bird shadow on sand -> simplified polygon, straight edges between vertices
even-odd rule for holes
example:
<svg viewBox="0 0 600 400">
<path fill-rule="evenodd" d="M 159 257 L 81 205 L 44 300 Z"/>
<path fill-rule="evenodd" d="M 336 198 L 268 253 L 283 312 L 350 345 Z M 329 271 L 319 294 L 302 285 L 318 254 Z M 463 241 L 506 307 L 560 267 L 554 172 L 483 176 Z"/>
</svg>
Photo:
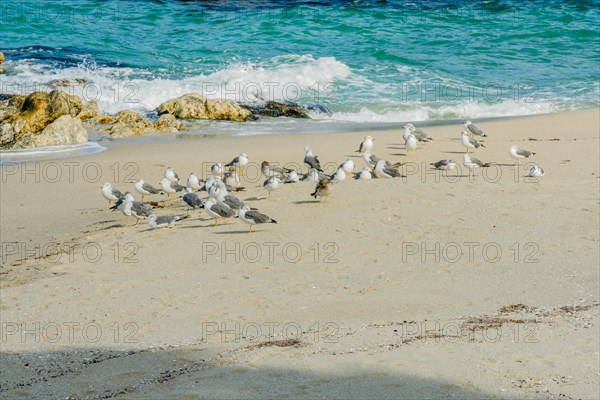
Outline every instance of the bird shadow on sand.
<svg viewBox="0 0 600 400">
<path fill-rule="evenodd" d="M 231 230 L 233 231 L 228 231 L 214 232 L 214 234 L 221 235 L 230 235 L 245 234 L 249 234 L 248 230 Z M 252 233 L 259 232 L 263 232 L 259 230 L 258 231 L 254 230 L 253 230 Z"/>
<path fill-rule="evenodd" d="M 407 154 L 403 153 L 390 153 L 390 155 L 403 157 L 407 157 Z"/>
<path fill-rule="evenodd" d="M 248 197 L 250 198 L 245 198 L 244 201 L 256 201 L 265 200 L 268 198 L 266 197 L 259 198 L 257 197 Z"/>
<path fill-rule="evenodd" d="M 322 201 L 318 200 L 306 200 L 304 201 L 295 201 L 291 203 L 296 204 L 309 204 L 318 203 L 322 203 Z"/>
<path fill-rule="evenodd" d="M 449 154 L 466 154 L 465 152 L 459 151 L 446 151 L 442 153 Z M 474 153 L 470 153 L 468 154 L 472 154 Z"/>
</svg>

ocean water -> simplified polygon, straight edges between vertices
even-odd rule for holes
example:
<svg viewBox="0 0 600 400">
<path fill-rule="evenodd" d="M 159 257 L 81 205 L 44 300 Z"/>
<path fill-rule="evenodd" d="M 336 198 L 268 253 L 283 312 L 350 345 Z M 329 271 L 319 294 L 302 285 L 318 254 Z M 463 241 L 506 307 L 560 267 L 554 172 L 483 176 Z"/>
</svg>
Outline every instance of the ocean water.
<svg viewBox="0 0 600 400">
<path fill-rule="evenodd" d="M 592 1 L 382 1 L 226 1 L 108 0 L 0 1 L 0 49 L 6 54 L 5 75 L 0 75 L 0 93 L 26 94 L 36 90 L 48 90 L 48 83 L 58 79 L 84 79 L 86 83 L 69 90 L 87 99 L 97 99 L 102 110 L 111 114 L 127 107 L 150 115 L 161 102 L 194 91 L 212 98 L 228 98 L 247 103 L 274 100 L 325 105 L 332 113 L 312 113 L 313 121 L 270 119 L 248 124 L 210 123 L 212 129 L 241 133 L 279 132 L 340 126 L 355 127 L 411 121 L 527 115 L 600 106 L 600 1 Z"/>
</svg>

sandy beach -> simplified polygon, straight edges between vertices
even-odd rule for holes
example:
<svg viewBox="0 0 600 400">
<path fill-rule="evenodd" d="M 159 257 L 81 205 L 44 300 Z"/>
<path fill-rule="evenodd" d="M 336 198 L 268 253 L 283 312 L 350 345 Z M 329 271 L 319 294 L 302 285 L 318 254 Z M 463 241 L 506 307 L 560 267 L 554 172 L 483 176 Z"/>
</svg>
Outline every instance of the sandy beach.
<svg viewBox="0 0 600 400">
<path fill-rule="evenodd" d="M 151 137 L 106 143 L 107 151 L 89 156 L 0 166 L 2 181 L 0 194 L 2 250 L 0 290 L 1 329 L 0 394 L 3 398 L 388 398 L 430 398 L 597 399 L 600 381 L 599 210 L 600 109 L 591 109 L 478 123 L 489 136 L 473 156 L 495 164 L 470 178 L 462 165 L 461 124 L 438 125 L 425 129 L 434 140 L 418 148 L 414 157 L 407 157 L 401 130 L 334 133 L 164 139 Z M 216 228 L 203 210 L 190 211 L 191 217 L 170 229 L 152 230 L 109 210 L 99 188 L 106 182 L 135 194 L 132 181 L 138 178 L 157 186 L 167 165 L 173 167 L 184 181 L 190 171 L 204 177 L 215 161 L 228 161 L 243 151 L 250 159 L 238 197 L 279 222 L 256 226 L 251 234 L 239 219 L 220 220 Z M 312 199 L 313 183 L 282 184 L 271 196 L 264 191 L 258 166 L 263 159 L 307 170 L 302 163 L 304 146 L 310 145 L 328 172 L 349 157 L 360 170 L 365 163 L 355 151 L 366 134 L 375 137 L 374 155 L 399 163 L 406 178 L 338 181 L 326 202 Z M 158 215 L 187 213 L 179 195 L 149 197 Z M 507 151 L 512 143 L 538 154 L 515 165 Z M 428 164 L 446 158 L 454 159 L 462 166 L 458 171 L 435 172 Z M 526 178 L 533 161 L 545 169 L 545 177 Z"/>
</svg>

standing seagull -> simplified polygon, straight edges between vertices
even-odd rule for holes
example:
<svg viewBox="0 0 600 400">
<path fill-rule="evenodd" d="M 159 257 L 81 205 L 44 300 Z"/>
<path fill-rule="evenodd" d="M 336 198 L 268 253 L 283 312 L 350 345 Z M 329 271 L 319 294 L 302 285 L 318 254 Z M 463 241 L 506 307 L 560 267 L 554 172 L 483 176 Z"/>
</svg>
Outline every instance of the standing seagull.
<svg viewBox="0 0 600 400">
<path fill-rule="evenodd" d="M 268 216 L 257 211 L 251 210 L 245 205 L 238 210 L 238 216 L 241 220 L 249 225 L 249 229 L 248 233 L 252 233 L 252 226 L 258 224 L 268 223 L 272 223 L 277 224 L 277 222 Z"/>
<path fill-rule="evenodd" d="M 264 189 L 267 190 L 267 191 L 269 195 L 279 187 L 279 178 L 275 176 L 271 176 L 271 177 L 264 181 L 263 184 Z"/>
<path fill-rule="evenodd" d="M 145 201 L 146 196 L 150 195 L 151 194 L 161 194 L 162 192 L 151 185 L 147 183 L 145 183 L 143 179 L 138 179 L 135 183 L 135 187 L 136 191 L 142 195 L 142 202 Z"/>
<path fill-rule="evenodd" d="M 469 120 L 465 120 L 464 127 L 469 134 L 483 137 L 487 137 L 487 135 L 480 129 Z"/>
<path fill-rule="evenodd" d="M 389 178 L 402 177 L 402 174 L 392 166 L 387 165 L 385 160 L 378 161 L 374 170 L 373 171 L 377 178 Z"/>
<path fill-rule="evenodd" d="M 186 186 L 193 189 L 194 190 L 199 190 L 202 188 L 201 181 L 194 172 L 191 172 L 187 179 Z"/>
<path fill-rule="evenodd" d="M 520 159 L 527 158 L 531 156 L 536 154 L 535 152 L 531 152 L 523 149 L 521 149 L 514 145 L 512 145 L 509 150 L 509 153 L 512 158 L 516 159 Z"/>
<path fill-rule="evenodd" d="M 478 159 L 476 158 L 471 158 L 468 154 L 464 154 L 463 157 L 463 165 L 465 165 L 468 169 L 469 167 L 469 175 L 474 174 L 476 169 L 484 167 L 488 167 L 491 165 L 488 163 L 484 163 Z"/>
<path fill-rule="evenodd" d="M 139 219 L 145 218 L 150 216 L 153 212 L 152 208 L 145 203 L 141 202 L 135 201 L 132 194 L 127 191 L 112 208 L 111 206 L 111 210 L 120 210 L 124 215 L 129 216 L 134 216 L 137 220 L 136 225 L 139 223 Z"/>
<path fill-rule="evenodd" d="M 408 154 L 410 152 L 411 155 L 414 155 L 415 150 L 417 149 L 418 143 L 418 142 L 415 136 L 414 136 L 411 132 L 405 142 L 405 146 Z"/>
<path fill-rule="evenodd" d="M 172 182 L 178 182 L 179 180 L 179 178 L 177 174 L 171 167 L 167 167 L 165 171 L 164 172 L 163 178 L 165 178 Z"/>
<path fill-rule="evenodd" d="M 202 204 L 203 204 L 201 200 L 196 193 L 195 194 L 191 188 L 186 188 L 182 197 L 183 201 L 188 205 L 188 210 L 189 212 L 189 208 L 195 209 L 200 208 L 202 208 Z"/>
<path fill-rule="evenodd" d="M 365 136 L 362 142 L 360 143 L 359 148 L 356 152 L 361 154 L 366 152 L 370 152 L 372 150 L 373 146 L 374 139 L 370 136 Z"/>
<path fill-rule="evenodd" d="M 346 178 L 346 174 L 343 168 L 342 167 L 338 167 L 338 168 L 330 177 L 331 180 L 344 181 Z"/>
<path fill-rule="evenodd" d="M 307 167 L 311 169 L 313 168 L 317 170 L 318 171 L 323 172 L 323 171 L 317 156 L 314 155 L 308 145 L 305 148 L 305 153 L 304 162 Z"/>
<path fill-rule="evenodd" d="M 322 178 L 317 184 L 315 190 L 311 195 L 312 196 L 313 196 L 316 200 L 317 196 L 325 198 L 325 202 L 327 197 L 330 193 L 331 193 L 333 185 L 333 183 L 331 179 L 327 178 Z"/>
<path fill-rule="evenodd" d="M 236 214 L 231 208 L 215 199 L 211 197 L 204 203 L 203 207 L 207 214 L 215 219 L 215 223 L 214 226 L 217 226 L 218 222 L 218 218 L 230 218 L 236 215 Z"/>
<path fill-rule="evenodd" d="M 123 195 L 119 190 L 112 188 L 112 185 L 108 182 L 106 182 L 101 188 L 103 197 L 108 200 L 108 205 L 110 205 L 111 201 L 116 202 L 120 199 L 119 198 L 123 196 Z"/>
<path fill-rule="evenodd" d="M 228 193 L 227 187 L 224 183 L 219 181 L 217 184 L 217 190 L 213 194 L 213 198 L 215 195 L 217 200 L 222 202 L 228 206 L 233 210 L 237 210 L 244 206 L 244 203 L 236 197 Z"/>
<path fill-rule="evenodd" d="M 166 227 L 172 228 L 174 226 L 175 222 L 189 217 L 189 215 L 176 215 L 158 216 L 158 218 L 155 214 L 151 214 L 149 218 L 148 222 L 151 229 L 154 229 Z"/>
<path fill-rule="evenodd" d="M 480 147 L 485 147 L 485 146 L 477 141 L 477 140 L 470 138 L 467 132 L 463 130 L 461 133 L 461 142 L 463 146 L 467 149 L 467 153 L 468 153 L 470 149 L 476 149 Z"/>
<path fill-rule="evenodd" d="M 222 177 L 223 169 L 222 164 L 220 163 L 216 163 L 211 166 L 211 173 L 214 175 L 221 175 Z"/>
<path fill-rule="evenodd" d="M 428 136 L 423 130 L 419 129 L 418 129 L 411 123 L 409 123 L 404 126 L 405 131 L 403 135 L 404 139 L 406 140 L 408 136 L 408 135 L 412 133 L 416 138 L 418 141 L 423 142 L 427 142 L 430 140 L 434 140 Z"/>
<path fill-rule="evenodd" d="M 247 155 L 244 153 L 242 153 L 236 157 L 230 162 L 225 165 L 226 167 L 230 167 L 232 166 L 238 168 L 240 172 L 240 175 L 243 176 L 243 167 L 248 164 L 249 161 Z"/>
<path fill-rule="evenodd" d="M 174 193 L 183 191 L 186 188 L 173 181 L 171 181 L 167 178 L 163 178 L 160 184 L 162 190 L 167 193 L 168 197 L 170 197 L 170 195 Z"/>
<path fill-rule="evenodd" d="M 371 168 L 375 168 L 376 165 L 378 161 L 382 160 L 381 158 L 373 154 L 367 152 L 363 154 L 363 160 L 364 158 L 366 164 Z M 392 164 L 387 161 L 386 160 L 386 165 L 396 167 L 398 167 L 402 165 L 400 162 Z"/>
</svg>

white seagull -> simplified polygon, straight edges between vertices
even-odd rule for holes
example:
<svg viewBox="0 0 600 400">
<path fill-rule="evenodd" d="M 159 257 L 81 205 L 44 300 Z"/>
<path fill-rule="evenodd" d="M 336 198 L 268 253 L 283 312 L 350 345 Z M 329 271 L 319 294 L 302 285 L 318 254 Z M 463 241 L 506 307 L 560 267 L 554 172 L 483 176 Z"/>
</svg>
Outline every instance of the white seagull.
<svg viewBox="0 0 600 400">
<path fill-rule="evenodd" d="M 521 149 L 514 145 L 512 145 L 509 149 L 509 153 L 512 158 L 516 159 L 520 159 L 527 158 L 531 156 L 536 154 L 535 152 L 531 152 L 523 149 Z"/>
<path fill-rule="evenodd" d="M 455 161 L 451 160 L 444 159 L 438 161 L 434 163 L 430 163 L 430 165 L 439 170 L 452 170 L 456 169 L 457 165 Z"/>
<path fill-rule="evenodd" d="M 543 169 L 536 164 L 534 164 L 531 168 L 528 174 L 529 177 L 541 177 L 545 175 L 545 173 Z"/>
<path fill-rule="evenodd" d="M 238 215 L 239 219 L 245 223 L 249 224 L 249 229 L 248 233 L 252 233 L 252 226 L 257 224 L 272 223 L 277 224 L 277 221 L 273 219 L 266 215 L 254 210 L 250 210 L 247 205 L 245 205 L 238 210 Z"/>
<path fill-rule="evenodd" d="M 188 218 L 190 215 L 177 215 L 157 216 L 153 214 L 149 216 L 148 222 L 151 229 L 154 229 L 166 227 L 172 228 L 177 221 Z"/>
<path fill-rule="evenodd" d="M 263 184 L 264 189 L 268 192 L 269 195 L 279 187 L 279 178 L 275 176 L 271 176 L 271 177 L 264 181 Z"/>
<path fill-rule="evenodd" d="M 355 167 L 355 163 L 350 159 L 345 160 L 340 166 L 347 174 L 349 174 L 353 173 Z"/>
<path fill-rule="evenodd" d="M 410 133 L 405 141 L 405 146 L 408 154 L 410 152 L 411 156 L 414 152 L 417 148 L 418 144 L 418 142 L 415 136 L 411 133 Z"/>
<path fill-rule="evenodd" d="M 147 183 L 145 183 L 143 179 L 138 179 L 134 184 L 136 191 L 142 195 L 142 201 L 145 201 L 146 196 L 150 195 L 151 194 L 161 194 L 162 192 L 151 185 Z"/>
<path fill-rule="evenodd" d="M 354 179 L 359 180 L 367 180 L 372 179 L 372 175 L 370 170 L 368 168 L 364 167 L 363 169 L 358 172 L 354 175 Z"/>
<path fill-rule="evenodd" d="M 377 163 L 373 172 L 377 178 L 389 178 L 402 177 L 401 173 L 393 167 L 388 165 L 385 160 L 381 160 L 377 162 Z"/>
<path fill-rule="evenodd" d="M 464 127 L 467 132 L 472 135 L 475 135 L 483 137 L 487 137 L 487 135 L 480 129 L 469 120 L 465 120 Z"/>
<path fill-rule="evenodd" d="M 163 178 L 165 178 L 172 182 L 178 182 L 179 180 L 179 178 L 177 174 L 171 167 L 167 167 L 165 171 L 164 172 Z"/>
<path fill-rule="evenodd" d="M 112 188 L 112 185 L 108 182 L 106 182 L 101 188 L 103 197 L 108 200 L 108 204 L 110 205 L 111 201 L 116 202 L 119 198 L 123 196 L 123 194 L 119 190 Z"/>
<path fill-rule="evenodd" d="M 474 150 L 480 147 L 485 147 L 485 146 L 477 141 L 477 140 L 470 138 L 467 132 L 463 130 L 461 133 L 461 142 L 463 146 L 467 149 L 467 153 L 468 153 L 470 149 Z"/>
<path fill-rule="evenodd" d="M 360 143 L 359 148 L 356 152 L 361 154 L 366 152 L 370 152 L 372 150 L 373 146 L 374 139 L 370 136 L 365 136 L 362 142 Z"/>
<path fill-rule="evenodd" d="M 186 186 L 193 189 L 194 190 L 199 190 L 202 188 L 201 181 L 194 172 L 191 172 L 187 179 Z"/>
</svg>

